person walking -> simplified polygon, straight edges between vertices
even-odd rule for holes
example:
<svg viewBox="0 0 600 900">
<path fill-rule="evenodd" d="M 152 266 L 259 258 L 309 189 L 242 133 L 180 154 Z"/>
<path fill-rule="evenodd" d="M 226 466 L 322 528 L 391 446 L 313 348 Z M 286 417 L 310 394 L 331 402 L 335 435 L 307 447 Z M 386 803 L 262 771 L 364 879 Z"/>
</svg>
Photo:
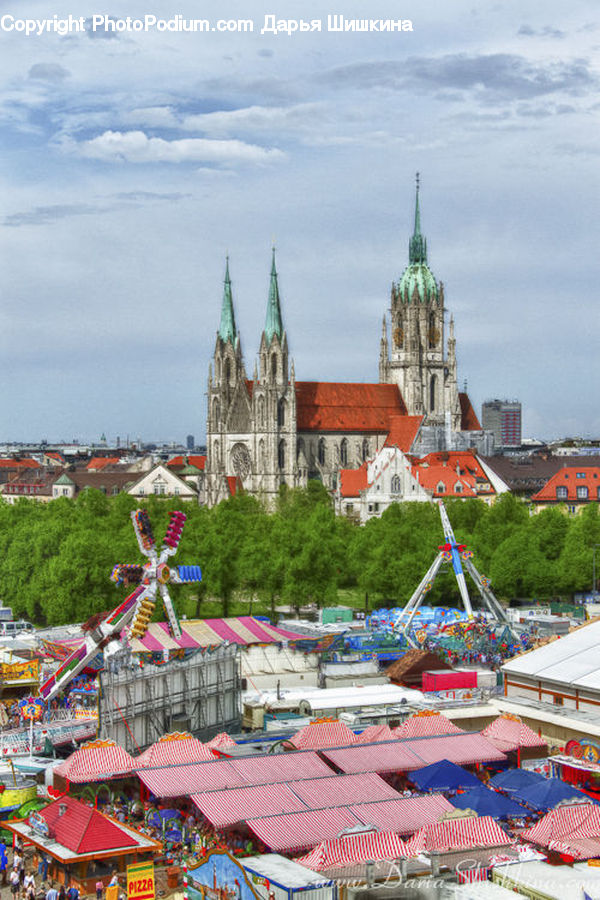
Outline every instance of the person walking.
<svg viewBox="0 0 600 900">
<path fill-rule="evenodd" d="M 52 882 L 50 882 L 49 888 L 46 894 L 45 900 L 58 900 L 58 892 L 56 888 Z"/>
<path fill-rule="evenodd" d="M 7 850 L 5 842 L 1 840 L 0 845 L 0 864 L 1 882 L 2 886 L 6 886 L 7 882 L 7 871 L 8 863 Z"/>
<path fill-rule="evenodd" d="M 102 880 L 98 880 L 95 885 L 96 895 L 97 900 L 102 900 L 103 890 L 104 888 Z"/>
<path fill-rule="evenodd" d="M 16 900 L 20 890 L 20 875 L 18 869 L 13 868 L 9 877 L 10 889 L 13 900 Z"/>
</svg>

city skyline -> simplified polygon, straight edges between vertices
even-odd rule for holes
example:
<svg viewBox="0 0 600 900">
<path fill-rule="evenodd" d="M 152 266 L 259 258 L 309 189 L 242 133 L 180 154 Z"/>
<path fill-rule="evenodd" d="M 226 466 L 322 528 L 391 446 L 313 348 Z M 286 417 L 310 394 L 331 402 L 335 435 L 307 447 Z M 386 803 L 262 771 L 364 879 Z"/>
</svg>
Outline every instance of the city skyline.
<svg viewBox="0 0 600 900">
<path fill-rule="evenodd" d="M 25 35 L 1 20 L 0 114 L 3 134 L 1 261 L 3 289 L 4 359 L 0 442 L 141 435 L 143 440 L 193 433 L 204 443 L 206 380 L 220 314 L 225 257 L 229 255 L 235 310 L 248 374 L 251 378 L 267 305 L 271 248 L 275 242 L 284 324 L 299 380 L 376 382 L 382 316 L 389 307 L 389 290 L 406 266 L 413 218 L 415 171 L 421 172 L 421 214 L 431 270 L 445 284 L 446 306 L 455 319 L 459 384 L 466 382 L 477 413 L 489 397 L 518 398 L 523 408 L 523 435 L 543 438 L 600 435 L 597 395 L 600 319 L 595 310 L 598 232 L 597 56 L 600 28 L 592 0 L 573 0 L 567 19 L 556 1 L 543 7 L 454 0 L 441 10 L 411 1 L 400 12 L 413 31 L 328 31 L 328 14 L 364 21 L 359 2 L 328 9 L 320 2 L 286 5 L 286 20 L 322 21 L 322 31 L 260 33 L 270 9 L 258 3 L 203 4 L 202 17 L 214 24 L 221 18 L 252 20 L 252 32 L 91 31 L 94 4 L 59 2 L 51 15 L 86 17 L 86 30 Z M 51 18 L 42 0 L 25 0 L 10 13 L 14 21 Z M 142 18 L 150 12 L 140 0 L 118 1 L 110 14 Z M 160 15 L 198 17 L 196 5 L 186 0 Z M 371 16 L 397 21 L 397 6 L 387 0 Z"/>
</svg>

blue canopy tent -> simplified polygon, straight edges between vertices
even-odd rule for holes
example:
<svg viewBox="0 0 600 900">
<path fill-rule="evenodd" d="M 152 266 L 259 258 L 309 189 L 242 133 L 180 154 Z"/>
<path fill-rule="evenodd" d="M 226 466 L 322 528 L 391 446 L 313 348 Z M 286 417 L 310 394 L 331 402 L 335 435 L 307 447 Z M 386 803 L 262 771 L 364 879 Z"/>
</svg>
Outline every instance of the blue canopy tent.
<svg viewBox="0 0 600 900">
<path fill-rule="evenodd" d="M 501 819 L 509 817 L 522 817 L 530 815 L 529 811 L 519 804 L 499 793 L 480 785 L 453 797 L 451 801 L 452 805 L 461 809 L 470 809 L 482 816 L 490 816 L 497 819 Z"/>
<path fill-rule="evenodd" d="M 506 793 L 513 794 L 518 791 L 534 785 L 546 780 L 544 776 L 536 772 L 520 769 L 510 769 L 501 772 L 492 777 L 489 781 L 489 785 Z"/>
<path fill-rule="evenodd" d="M 481 783 L 474 775 L 452 762 L 445 759 L 412 772 L 407 776 L 417 787 L 424 791 L 447 791 L 456 790 L 461 788 L 478 787 Z"/>
<path fill-rule="evenodd" d="M 563 800 L 582 800 L 594 803 L 587 795 L 559 779 L 545 779 L 540 783 L 529 786 L 514 792 L 514 798 L 526 803 L 535 809 L 548 810 L 553 808 Z"/>
</svg>

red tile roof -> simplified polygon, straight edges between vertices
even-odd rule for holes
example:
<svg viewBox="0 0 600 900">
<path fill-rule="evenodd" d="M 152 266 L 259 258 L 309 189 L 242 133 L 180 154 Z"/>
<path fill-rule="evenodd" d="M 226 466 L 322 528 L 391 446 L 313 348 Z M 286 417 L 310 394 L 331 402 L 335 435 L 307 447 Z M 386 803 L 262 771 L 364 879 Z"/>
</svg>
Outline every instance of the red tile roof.
<svg viewBox="0 0 600 900">
<path fill-rule="evenodd" d="M 368 488 L 367 469 L 367 463 L 365 462 L 357 469 L 344 469 L 340 471 L 340 488 L 341 496 L 346 497 L 358 497 L 360 491 Z"/>
<path fill-rule="evenodd" d="M 109 465 L 119 464 L 120 458 L 118 457 L 93 457 L 89 462 L 86 467 L 87 470 L 92 471 L 96 471 L 104 468 Z"/>
<path fill-rule="evenodd" d="M 183 467 L 187 465 L 192 465 L 201 470 L 205 469 L 206 462 L 207 458 L 206 455 L 178 455 L 168 460 L 166 464 L 169 468 Z"/>
<path fill-rule="evenodd" d="M 41 817 L 45 819 L 57 842 L 75 853 L 90 854 L 138 845 L 135 838 L 96 810 L 69 796 L 64 796 L 52 803 L 40 812 Z"/>
<path fill-rule="evenodd" d="M 460 392 L 459 394 L 459 398 L 461 413 L 461 430 L 482 430 L 477 416 L 466 393 Z"/>
<path fill-rule="evenodd" d="M 407 411 L 397 385 L 378 384 L 311 382 L 296 382 L 297 415 L 297 431 L 368 432 L 385 433 L 389 431 L 391 417 L 401 415 L 406 415 Z"/>
<path fill-rule="evenodd" d="M 34 459 L 24 458 L 26 459 L 0 459 L 0 467 L 7 468 L 39 468 L 40 464 Z"/>
<path fill-rule="evenodd" d="M 416 437 L 424 416 L 417 416 L 399 415 L 390 417 L 389 423 L 390 427 L 388 436 L 385 442 L 385 446 L 395 446 L 404 452 L 410 452 L 413 443 Z"/>
<path fill-rule="evenodd" d="M 424 466 L 413 466 L 413 473 L 425 489 L 433 492 L 435 496 L 477 497 L 473 476 L 468 475 L 458 475 L 452 467 L 443 465 Z M 437 490 L 440 484 L 444 485 L 444 490 Z M 458 485 L 460 489 L 456 490 Z"/>
<path fill-rule="evenodd" d="M 583 502 L 600 499 L 600 467 L 583 465 L 577 466 L 568 465 L 561 469 L 550 478 L 538 493 L 534 494 L 531 499 L 535 502 L 543 501 L 552 502 Z M 577 497 L 577 488 L 588 487 L 588 497 Z M 557 497 L 557 488 L 561 488 L 561 492 L 564 496 Z"/>
</svg>

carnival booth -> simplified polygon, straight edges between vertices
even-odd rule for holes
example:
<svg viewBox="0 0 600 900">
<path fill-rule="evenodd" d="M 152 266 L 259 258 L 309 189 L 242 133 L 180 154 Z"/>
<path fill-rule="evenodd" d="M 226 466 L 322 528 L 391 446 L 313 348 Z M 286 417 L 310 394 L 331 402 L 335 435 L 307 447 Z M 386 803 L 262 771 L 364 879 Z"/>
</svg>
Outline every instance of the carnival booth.
<svg viewBox="0 0 600 900">
<path fill-rule="evenodd" d="M 35 851 L 33 863 L 36 867 L 42 854 L 49 860 L 49 878 L 60 884 L 73 884 L 79 889 L 82 895 L 94 893 L 96 883 L 100 881 L 106 886 L 115 871 L 123 875 L 127 866 L 139 861 L 149 860 L 163 849 L 161 843 L 100 813 L 72 797 L 62 797 L 40 811 L 33 813 L 25 820 L 5 823 L 5 827 L 25 844 L 33 845 Z"/>
<path fill-rule="evenodd" d="M 139 784 L 134 772 L 135 767 L 134 758 L 112 740 L 95 740 L 84 745 L 53 770 L 53 784 L 49 789 L 49 793 L 54 794 L 74 793 L 90 801 L 95 805 L 114 802 L 115 798 L 121 795 L 131 797 L 139 795 Z"/>
</svg>

